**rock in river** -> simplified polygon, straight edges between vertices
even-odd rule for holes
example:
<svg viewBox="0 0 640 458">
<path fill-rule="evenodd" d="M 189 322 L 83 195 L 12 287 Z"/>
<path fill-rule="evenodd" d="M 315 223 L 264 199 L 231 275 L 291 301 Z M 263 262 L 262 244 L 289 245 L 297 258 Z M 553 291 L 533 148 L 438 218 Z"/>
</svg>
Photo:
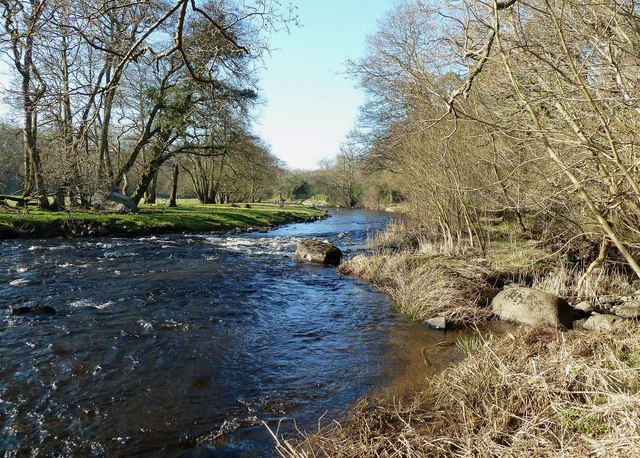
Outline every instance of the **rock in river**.
<svg viewBox="0 0 640 458">
<path fill-rule="evenodd" d="M 295 253 L 295 257 L 309 262 L 330 265 L 339 265 L 342 257 L 342 253 L 340 249 L 328 241 L 308 238 L 299 242 Z"/>
<path fill-rule="evenodd" d="M 11 309 L 11 313 L 14 315 L 41 314 L 39 315 L 52 315 L 56 313 L 55 309 L 53 307 L 44 305 L 46 306 L 25 306 L 15 307 Z"/>
<path fill-rule="evenodd" d="M 552 294 L 531 288 L 515 287 L 500 292 L 493 300 L 491 305 L 494 312 L 501 319 L 529 325 L 543 324 L 571 329 L 573 323 L 572 308 L 565 300 Z"/>
</svg>

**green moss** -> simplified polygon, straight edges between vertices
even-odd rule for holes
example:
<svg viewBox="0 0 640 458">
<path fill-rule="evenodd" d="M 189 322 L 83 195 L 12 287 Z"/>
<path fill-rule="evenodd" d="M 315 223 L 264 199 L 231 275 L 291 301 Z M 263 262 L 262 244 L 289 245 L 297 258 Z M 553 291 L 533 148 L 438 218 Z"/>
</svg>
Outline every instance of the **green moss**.
<svg viewBox="0 0 640 458">
<path fill-rule="evenodd" d="M 630 368 L 640 368 L 640 354 L 632 352 L 619 351 L 621 352 L 616 352 L 616 356 L 622 361 Z"/>
<path fill-rule="evenodd" d="M 188 232 L 203 232 L 253 227 L 268 227 L 282 224 L 316 219 L 324 214 L 322 210 L 301 206 L 289 206 L 283 207 L 267 204 L 251 204 L 251 208 L 227 205 L 205 205 L 190 201 L 179 201 L 176 209 L 165 205 L 141 206 L 140 211 L 134 214 L 79 210 L 54 212 L 31 209 L 27 212 L 17 213 L 0 213 L 0 237 L 16 235 L 53 236 L 76 235 L 94 235 Z"/>
<path fill-rule="evenodd" d="M 584 434 L 592 438 L 596 438 L 608 432 L 609 427 L 604 420 L 602 420 L 598 414 L 593 414 L 589 415 L 588 409 L 579 407 L 571 407 L 563 410 L 559 413 L 562 426 L 567 430 L 576 433 Z"/>
</svg>

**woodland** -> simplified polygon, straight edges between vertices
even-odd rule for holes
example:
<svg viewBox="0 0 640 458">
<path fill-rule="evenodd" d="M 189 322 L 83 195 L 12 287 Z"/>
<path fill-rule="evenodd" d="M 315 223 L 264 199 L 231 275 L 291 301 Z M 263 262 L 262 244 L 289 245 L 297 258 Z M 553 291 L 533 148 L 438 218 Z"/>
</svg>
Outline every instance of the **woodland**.
<svg viewBox="0 0 640 458">
<path fill-rule="evenodd" d="M 271 153 L 269 146 L 252 132 L 253 108 L 260 103 L 256 76 L 268 46 L 266 36 L 296 22 L 290 10 L 268 2 L 243 2 L 182 0 L 177 2 L 155 1 L 118 2 L 120 1 L 2 1 L 2 52 L 13 79 L 6 86 L 6 101 L 21 122 L 4 122 L 0 129 L 2 175 L 0 182 L 5 194 L 15 194 L 11 201 L 25 202 L 15 195 L 38 201 L 40 209 L 101 207 L 107 200 L 115 200 L 134 212 L 141 201 L 154 204 L 158 190 L 174 207 L 178 191 L 203 203 L 255 202 L 285 188 L 285 165 Z"/>
</svg>

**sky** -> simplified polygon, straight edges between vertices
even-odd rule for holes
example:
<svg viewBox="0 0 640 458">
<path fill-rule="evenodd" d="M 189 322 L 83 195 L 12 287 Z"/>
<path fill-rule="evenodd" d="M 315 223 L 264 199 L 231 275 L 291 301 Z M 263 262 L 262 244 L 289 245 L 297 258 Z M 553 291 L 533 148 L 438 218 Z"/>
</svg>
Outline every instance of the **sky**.
<svg viewBox="0 0 640 458">
<path fill-rule="evenodd" d="M 292 26 L 289 34 L 282 32 L 271 37 L 270 41 L 273 52 L 265 60 L 265 67 L 260 76 L 261 95 L 266 101 L 266 105 L 260 110 L 255 131 L 271 145 L 273 153 L 294 169 L 314 169 L 322 159 L 335 157 L 348 132 L 355 126 L 359 106 L 365 101 L 362 92 L 355 88 L 356 82 L 344 75 L 346 59 L 356 59 L 364 54 L 366 47 L 366 37 L 376 32 L 378 23 L 393 6 L 393 0 L 291 0 L 302 27 Z"/>
</svg>

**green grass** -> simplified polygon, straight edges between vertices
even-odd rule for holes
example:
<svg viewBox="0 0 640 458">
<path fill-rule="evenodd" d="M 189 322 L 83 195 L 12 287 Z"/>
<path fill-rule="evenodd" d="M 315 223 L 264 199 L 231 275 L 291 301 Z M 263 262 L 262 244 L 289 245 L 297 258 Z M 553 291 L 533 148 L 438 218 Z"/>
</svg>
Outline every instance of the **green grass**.
<svg viewBox="0 0 640 458">
<path fill-rule="evenodd" d="M 82 210 L 54 212 L 31 209 L 27 212 L 0 212 L 0 237 L 28 235 L 41 236 L 133 234 L 179 232 L 206 232 L 248 228 L 253 227 L 269 227 L 282 224 L 316 219 L 325 213 L 321 210 L 302 206 L 290 205 L 283 207 L 271 204 L 251 204 L 251 208 L 245 208 L 243 204 L 236 207 L 229 205 L 203 205 L 193 199 L 179 200 L 177 208 L 171 208 L 165 203 L 153 205 L 142 205 L 139 212 L 135 214 Z"/>
<path fill-rule="evenodd" d="M 544 269 L 558 257 L 547 251 L 538 247 L 535 242 L 518 240 L 512 241 L 492 241 L 488 256 L 494 264 L 497 270 L 510 271 L 526 268 Z"/>
<path fill-rule="evenodd" d="M 572 406 L 559 412 L 560 421 L 564 429 L 571 432 L 584 434 L 590 438 L 597 438 L 603 436 L 609 431 L 610 427 L 600 415 L 592 413 L 588 407 L 580 407 Z"/>
</svg>

